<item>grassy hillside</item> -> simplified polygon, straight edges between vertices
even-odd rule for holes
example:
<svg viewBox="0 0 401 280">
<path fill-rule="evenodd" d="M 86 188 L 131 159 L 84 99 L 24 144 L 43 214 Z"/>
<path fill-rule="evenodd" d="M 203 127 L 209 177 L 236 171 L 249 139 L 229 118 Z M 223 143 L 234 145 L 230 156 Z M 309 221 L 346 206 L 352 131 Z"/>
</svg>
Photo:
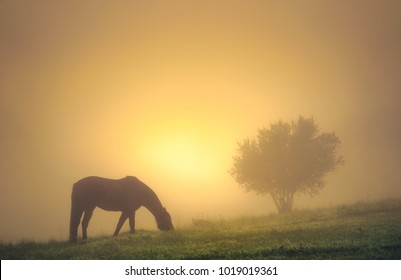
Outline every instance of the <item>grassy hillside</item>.
<svg viewBox="0 0 401 280">
<path fill-rule="evenodd" d="M 89 238 L 87 245 L 80 243 L 73 245 L 63 241 L 51 241 L 47 243 L 23 242 L 16 244 L 0 244 L 0 258 L 5 259 L 401 259 L 401 199 L 374 203 L 363 203 L 327 209 L 296 211 L 290 214 L 261 217 L 251 217 L 232 220 L 194 220 L 193 225 L 171 232 L 138 231 L 135 235 L 124 233 L 116 238 L 106 236 Z"/>
</svg>

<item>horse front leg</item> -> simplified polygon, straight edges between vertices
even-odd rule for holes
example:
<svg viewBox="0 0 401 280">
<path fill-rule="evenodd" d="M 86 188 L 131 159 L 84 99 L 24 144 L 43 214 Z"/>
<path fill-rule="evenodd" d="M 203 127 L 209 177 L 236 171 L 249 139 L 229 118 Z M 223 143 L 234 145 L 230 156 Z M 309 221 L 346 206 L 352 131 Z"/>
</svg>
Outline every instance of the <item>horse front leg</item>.
<svg viewBox="0 0 401 280">
<path fill-rule="evenodd" d="M 133 233 L 135 232 L 135 211 L 134 211 L 130 214 L 129 218 L 130 232 Z"/>
<path fill-rule="evenodd" d="M 117 236 L 121 228 L 128 217 L 128 214 L 127 213 L 123 211 L 120 217 L 115 231 L 113 236 Z"/>
</svg>

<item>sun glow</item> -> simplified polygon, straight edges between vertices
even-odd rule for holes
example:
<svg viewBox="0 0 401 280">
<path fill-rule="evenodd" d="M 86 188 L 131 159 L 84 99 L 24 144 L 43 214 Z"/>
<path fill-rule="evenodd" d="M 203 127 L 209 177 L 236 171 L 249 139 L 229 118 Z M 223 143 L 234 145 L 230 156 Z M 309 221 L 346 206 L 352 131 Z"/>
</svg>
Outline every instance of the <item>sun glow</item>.
<svg viewBox="0 0 401 280">
<path fill-rule="evenodd" d="M 175 180 L 183 181 L 200 180 L 210 179 L 217 176 L 222 166 L 221 160 L 216 158 L 217 152 L 217 147 L 218 143 L 212 143 L 206 136 L 202 137 L 192 134 L 188 131 L 177 131 L 166 134 L 161 133 L 153 137 L 153 141 L 148 142 L 145 148 L 148 159 L 152 165 L 166 173 Z"/>
<path fill-rule="evenodd" d="M 171 138 L 161 143 L 161 145 L 154 150 L 153 158 L 160 165 L 161 165 L 180 176 L 191 177 L 205 175 L 204 167 L 209 166 L 209 160 L 205 152 L 206 148 L 204 147 L 194 139 L 177 139 Z"/>
</svg>

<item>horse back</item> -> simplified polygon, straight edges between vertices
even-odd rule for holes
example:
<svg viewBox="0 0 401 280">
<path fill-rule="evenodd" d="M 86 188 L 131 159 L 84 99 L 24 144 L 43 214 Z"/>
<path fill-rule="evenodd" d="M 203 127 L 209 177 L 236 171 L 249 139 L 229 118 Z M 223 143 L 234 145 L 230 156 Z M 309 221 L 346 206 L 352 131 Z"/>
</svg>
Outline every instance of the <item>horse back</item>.
<svg viewBox="0 0 401 280">
<path fill-rule="evenodd" d="M 98 207 L 105 210 L 114 211 L 135 210 L 140 207 L 142 194 L 142 189 L 140 185 L 136 184 L 127 184 L 126 180 L 122 179 L 118 180 L 96 177 L 93 176 L 84 178 L 74 184 L 72 192 L 72 200 L 84 208 L 91 208 Z"/>
</svg>

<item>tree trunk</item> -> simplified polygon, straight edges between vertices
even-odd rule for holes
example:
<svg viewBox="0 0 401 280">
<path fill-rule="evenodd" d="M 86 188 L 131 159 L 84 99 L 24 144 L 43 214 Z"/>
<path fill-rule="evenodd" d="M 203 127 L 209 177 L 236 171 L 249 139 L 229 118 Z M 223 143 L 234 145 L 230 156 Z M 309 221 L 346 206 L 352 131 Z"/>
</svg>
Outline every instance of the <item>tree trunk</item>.
<svg viewBox="0 0 401 280">
<path fill-rule="evenodd" d="M 287 192 L 285 193 L 271 193 L 273 199 L 280 214 L 287 213 L 291 212 L 291 211 L 293 207 L 293 199 L 294 193 L 291 193 Z"/>
</svg>

